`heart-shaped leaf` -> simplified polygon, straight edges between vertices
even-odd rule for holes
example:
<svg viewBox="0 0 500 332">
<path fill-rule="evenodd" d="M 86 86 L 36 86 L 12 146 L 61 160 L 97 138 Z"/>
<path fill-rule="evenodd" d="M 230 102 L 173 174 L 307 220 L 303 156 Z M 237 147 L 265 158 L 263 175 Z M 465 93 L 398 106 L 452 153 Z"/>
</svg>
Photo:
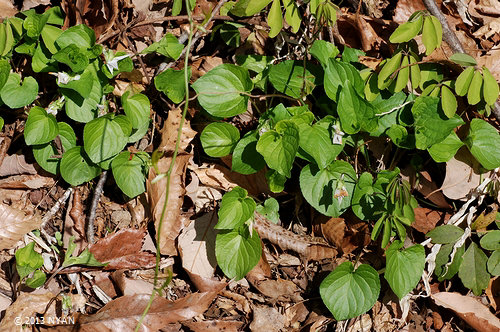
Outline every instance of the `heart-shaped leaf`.
<svg viewBox="0 0 500 332">
<path fill-rule="evenodd" d="M 200 137 L 201 142 L 205 152 L 208 155 L 214 157 L 222 157 L 227 155 L 231 153 L 235 147 L 240 137 L 240 134 L 237 128 L 232 125 L 228 123 L 212 123 L 205 127 Z"/>
<path fill-rule="evenodd" d="M 58 134 L 58 126 L 57 121 L 53 115 L 48 113 L 41 107 L 35 106 L 29 112 L 25 127 L 24 134 L 26 144 L 30 145 L 41 144 L 47 143 L 53 140 Z"/>
<path fill-rule="evenodd" d="M 6 105 L 14 109 L 26 106 L 30 104 L 37 98 L 38 92 L 38 83 L 32 76 L 26 77 L 21 85 L 21 78 L 19 74 L 15 73 L 11 73 L 8 78 L 0 93 L 1 98 Z"/>
<path fill-rule="evenodd" d="M 500 145 L 500 136 L 497 130 L 492 125 L 481 119 L 473 119 L 470 124 L 470 130 L 465 142 L 472 154 L 481 164 L 485 169 L 494 169 L 500 166 L 500 151 L 498 148 Z"/>
<path fill-rule="evenodd" d="M 85 151 L 91 160 L 95 163 L 99 163 L 108 159 L 118 154 L 124 148 L 128 141 L 128 135 L 125 134 L 118 121 L 114 120 L 111 115 L 106 115 L 93 120 L 85 125 L 84 130 L 84 145 Z"/>
<path fill-rule="evenodd" d="M 57 174 L 59 171 L 59 167 L 61 159 L 60 156 L 58 159 L 57 155 L 62 152 L 62 151 L 58 151 L 56 143 L 52 141 L 45 144 L 33 146 L 33 154 L 38 164 L 45 170 L 53 174 Z M 61 142 L 62 148 L 64 152 L 76 146 L 77 139 L 75 134 L 72 128 L 67 124 L 63 122 L 57 123 L 59 131 L 58 135 Z"/>
<path fill-rule="evenodd" d="M 127 196 L 132 198 L 139 195 L 145 191 L 145 167 L 149 158 L 147 154 L 145 153 L 131 155 L 129 151 L 124 151 L 114 158 L 111 164 L 112 173 L 117 185 Z"/>
<path fill-rule="evenodd" d="M 121 98 L 122 104 L 124 111 L 131 123 L 133 128 L 137 129 L 144 126 L 144 123 L 149 123 L 150 113 L 150 102 L 147 96 L 141 93 L 130 96 L 130 92 L 127 92 L 123 94 Z"/>
<path fill-rule="evenodd" d="M 248 197 L 248 192 L 244 189 L 240 187 L 235 187 L 229 192 L 228 192 L 223 196 L 218 214 L 219 220 L 215 228 L 218 229 L 233 229 L 238 227 L 245 223 L 248 220 L 253 217 L 256 205 L 254 200 L 250 197 Z"/>
<path fill-rule="evenodd" d="M 101 173 L 101 168 L 92 163 L 81 146 L 76 146 L 65 152 L 61 161 L 60 168 L 61 175 L 65 181 L 74 186 L 77 186 L 83 183 L 90 181 Z"/>
</svg>

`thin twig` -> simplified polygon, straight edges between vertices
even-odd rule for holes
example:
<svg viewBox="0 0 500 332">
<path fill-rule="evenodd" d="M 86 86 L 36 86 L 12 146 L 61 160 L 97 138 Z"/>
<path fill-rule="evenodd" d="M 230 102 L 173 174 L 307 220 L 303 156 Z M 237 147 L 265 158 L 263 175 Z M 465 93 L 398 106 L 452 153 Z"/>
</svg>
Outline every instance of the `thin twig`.
<svg viewBox="0 0 500 332">
<path fill-rule="evenodd" d="M 124 32 L 124 35 L 127 41 L 139 62 L 144 73 L 145 78 L 146 76 L 147 84 L 150 85 L 151 83 L 151 81 L 147 73 L 145 64 L 144 63 L 141 56 L 138 53 L 136 48 L 132 41 L 128 36 L 126 32 Z"/>
<path fill-rule="evenodd" d="M 87 227 L 87 240 L 89 244 L 94 244 L 94 222 L 96 215 L 97 206 L 99 202 L 103 189 L 104 184 L 107 178 L 107 170 L 104 170 L 101 174 L 99 180 L 95 189 L 91 204 Z"/>
<path fill-rule="evenodd" d="M 54 215 L 58 212 L 62 205 L 66 202 L 70 195 L 73 189 L 74 188 L 70 187 L 65 192 L 57 201 L 54 205 L 45 215 L 42 219 L 42 223 L 40 227 L 40 231 L 45 237 L 49 244 L 54 243 L 53 239 L 45 230 L 45 228 L 47 224 Z"/>
</svg>

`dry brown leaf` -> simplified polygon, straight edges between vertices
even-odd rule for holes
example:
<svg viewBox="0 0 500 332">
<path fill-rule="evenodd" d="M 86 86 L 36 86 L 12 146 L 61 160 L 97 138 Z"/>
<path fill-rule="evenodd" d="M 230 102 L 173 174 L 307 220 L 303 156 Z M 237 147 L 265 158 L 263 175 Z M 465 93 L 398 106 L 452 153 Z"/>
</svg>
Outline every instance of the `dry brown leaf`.
<svg viewBox="0 0 500 332">
<path fill-rule="evenodd" d="M 186 321 L 181 324 L 188 327 L 191 330 L 195 332 L 218 332 L 222 331 L 233 332 L 240 331 L 243 327 L 244 323 L 242 322 L 231 320 L 206 320 L 194 322 L 190 321 Z"/>
<path fill-rule="evenodd" d="M 141 279 L 132 279 L 125 276 L 124 270 L 120 270 L 112 273 L 111 277 L 123 295 L 128 296 L 128 295 L 147 294 L 151 294 L 154 289 L 154 284 Z"/>
<path fill-rule="evenodd" d="M 1 0 L 0 3 L 0 18 L 8 18 L 13 16 L 17 14 L 18 12 L 13 3 L 13 1 L 7 0 Z"/>
<path fill-rule="evenodd" d="M 168 200 L 161 231 L 160 252 L 164 255 L 177 255 L 177 250 L 175 244 L 175 240 L 179 234 L 182 228 L 182 222 L 180 218 L 185 191 L 184 182 L 186 172 L 186 168 L 191 155 L 182 154 L 177 156 L 171 175 Z M 150 167 L 149 174 L 146 184 L 148 196 L 156 231 L 158 232 L 158 229 L 166 196 L 166 190 L 167 178 L 165 177 L 154 184 L 150 182 L 157 176 L 153 167 Z M 158 162 L 158 168 L 161 173 L 166 173 L 169 168 L 172 158 L 170 157 L 163 157 Z"/>
<path fill-rule="evenodd" d="M 426 208 L 420 207 L 414 208 L 415 217 L 415 221 L 410 225 L 415 229 L 420 232 L 425 234 L 431 230 L 435 228 L 436 224 L 441 221 L 445 221 L 450 218 L 450 214 L 433 210 Z"/>
<path fill-rule="evenodd" d="M 366 52 L 379 47 L 379 45 L 383 43 L 383 41 L 377 34 L 371 25 L 365 20 L 363 16 L 359 15 L 356 15 L 356 22 L 360 36 L 361 40 L 362 50 Z"/>
<path fill-rule="evenodd" d="M 453 292 L 440 292 L 430 295 L 436 304 L 452 310 L 462 319 L 470 325 L 470 326 L 478 331 L 487 332 L 496 332 L 500 331 L 500 319 L 491 313 L 488 308 L 472 297 L 466 296 Z"/>
<path fill-rule="evenodd" d="M 50 177 L 47 177 L 39 175 L 18 175 L 14 176 L 10 176 L 4 179 L 0 179 L 0 188 L 11 189 L 34 189 L 45 188 L 54 186 L 55 182 L 54 178 Z"/>
<path fill-rule="evenodd" d="M 488 52 L 483 56 L 482 56 L 477 59 L 478 65 L 479 66 L 486 66 L 490 71 L 497 81 L 500 81 L 500 53 L 496 50 L 492 50 Z"/>
<path fill-rule="evenodd" d="M 204 290 L 209 289 L 215 281 L 212 279 L 217 263 L 215 255 L 215 243 L 216 231 L 214 227 L 217 222 L 217 215 L 215 209 L 203 215 L 190 223 L 182 232 L 178 238 L 178 247 L 182 262 L 183 267 L 188 273 L 191 279 L 195 284 L 199 290 Z M 209 284 L 204 285 L 205 282 Z"/>
<path fill-rule="evenodd" d="M 464 200 L 469 192 L 480 184 L 480 174 L 476 171 L 478 167 L 477 161 L 471 156 L 467 149 L 461 148 L 455 156 L 446 163 L 446 175 L 443 183 L 441 187 L 443 194 L 450 199 Z"/>
<path fill-rule="evenodd" d="M 425 6 L 421 0 L 398 0 L 396 6 L 393 16 L 393 20 L 397 23 L 401 24 L 407 22 L 408 18 L 416 11 L 422 10 L 426 10 Z"/>
<path fill-rule="evenodd" d="M 500 308 L 500 279 L 498 276 L 494 278 L 491 278 L 488 286 L 485 292 L 489 300 L 490 304 L 495 312 Z"/>
<path fill-rule="evenodd" d="M 441 192 L 435 189 L 439 189 L 436 184 L 432 179 L 430 175 L 427 171 L 421 171 L 417 187 L 417 191 L 424 195 L 426 199 L 428 199 L 438 207 L 444 209 L 450 209 L 451 205 L 447 202 L 444 196 Z"/>
<path fill-rule="evenodd" d="M 41 224 L 41 218 L 37 216 L 27 216 L 23 211 L 16 209 L 4 204 L 0 203 L 0 250 L 11 248 L 14 246 L 17 241 L 21 240 L 23 236 L 32 230 L 37 229 Z"/>
<path fill-rule="evenodd" d="M 182 116 L 182 111 L 179 107 L 178 109 L 172 110 L 169 111 L 168 116 L 161 131 L 161 142 L 158 150 L 162 152 L 173 152 L 175 148 L 176 143 L 178 134 L 178 130 Z M 197 132 L 191 129 L 189 121 L 186 119 L 183 125 L 181 138 L 179 146 L 179 152 L 185 150 L 191 141 L 195 136 Z"/>
<path fill-rule="evenodd" d="M 79 328 L 78 332 L 93 332 L 98 331 L 103 332 L 110 331 L 133 331 L 142 315 L 149 300 L 149 295 L 135 295 L 133 296 L 123 296 L 108 303 L 95 314 L 88 316 L 80 316 L 78 320 Z M 168 324 L 176 323 L 182 321 L 198 316 L 206 311 L 216 296 L 217 292 L 200 293 L 190 294 L 176 301 L 170 301 L 164 298 L 156 297 L 143 321 L 143 324 L 139 331 L 156 331 L 162 329 Z M 70 326 L 67 331 L 72 331 Z"/>
<path fill-rule="evenodd" d="M 105 270 L 118 269 L 129 269 L 148 268 L 155 266 L 156 260 L 155 256 L 153 253 L 142 251 L 142 244 L 147 233 L 147 231 L 143 229 L 138 229 L 126 228 L 128 229 L 123 229 L 98 241 L 89 248 L 90 252 L 94 255 L 97 260 L 101 262 L 109 262 L 109 264 L 104 267 Z"/>
<path fill-rule="evenodd" d="M 288 327 L 297 328 L 299 328 L 301 323 L 306 319 L 309 313 L 309 311 L 303 302 L 299 302 L 285 309 L 286 324 L 284 324 Z"/>
<path fill-rule="evenodd" d="M 0 166 L 0 176 L 3 177 L 24 174 L 28 174 L 32 175 L 37 174 L 37 172 L 33 165 L 26 162 L 24 155 L 20 155 L 14 154 L 16 155 L 11 155 L 5 156 L 4 160 Z"/>
<path fill-rule="evenodd" d="M 325 238 L 329 243 L 337 247 L 341 248 L 343 237 L 344 239 L 346 225 L 345 224 L 344 218 L 332 218 L 317 214 L 313 220 L 313 229 L 316 236 L 321 236 Z"/>
<path fill-rule="evenodd" d="M 272 307 L 258 305 L 253 307 L 253 320 L 250 326 L 251 331 L 255 331 L 278 332 L 283 331 L 285 326 L 285 316 L 280 313 L 277 309 Z"/>
</svg>

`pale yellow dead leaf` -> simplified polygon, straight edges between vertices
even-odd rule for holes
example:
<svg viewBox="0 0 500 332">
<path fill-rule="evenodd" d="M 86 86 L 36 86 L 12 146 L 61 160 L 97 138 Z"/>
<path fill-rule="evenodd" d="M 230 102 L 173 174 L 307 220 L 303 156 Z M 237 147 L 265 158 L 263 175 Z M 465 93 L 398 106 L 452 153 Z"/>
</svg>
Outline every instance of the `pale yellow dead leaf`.
<svg viewBox="0 0 500 332">
<path fill-rule="evenodd" d="M 27 216 L 23 211 L 16 209 L 4 204 L 0 203 L 0 250 L 11 248 L 14 246 L 17 241 L 21 240 L 23 236 L 32 230 L 37 229 L 41 224 L 41 219 L 37 216 Z"/>
</svg>

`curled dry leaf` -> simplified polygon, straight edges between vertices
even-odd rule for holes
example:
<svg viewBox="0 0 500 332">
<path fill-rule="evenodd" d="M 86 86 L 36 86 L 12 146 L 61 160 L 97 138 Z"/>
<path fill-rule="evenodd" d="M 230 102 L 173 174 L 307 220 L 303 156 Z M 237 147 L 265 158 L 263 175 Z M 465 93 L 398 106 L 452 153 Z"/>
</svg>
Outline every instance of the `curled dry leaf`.
<svg viewBox="0 0 500 332">
<path fill-rule="evenodd" d="M 473 328 L 478 331 L 489 332 L 496 332 L 500 330 L 500 319 L 491 313 L 488 308 L 472 297 L 466 296 L 453 292 L 440 292 L 430 295 L 436 304 L 452 310 L 462 319 L 466 322 Z"/>
<path fill-rule="evenodd" d="M 10 176 L 7 178 L 0 180 L 0 188 L 11 189 L 34 189 L 45 188 L 54 186 L 55 182 L 54 178 L 50 177 L 47 177 L 39 175 L 18 175 L 14 176 Z"/>
<path fill-rule="evenodd" d="M 161 142 L 158 150 L 162 152 L 173 152 L 175 148 L 176 143 L 178 134 L 178 130 L 182 116 L 182 112 L 180 108 L 169 111 L 167 119 L 161 131 Z M 186 119 L 183 124 L 182 133 L 179 146 L 179 151 L 184 151 L 195 136 L 197 132 L 191 129 L 189 121 Z"/>
<path fill-rule="evenodd" d="M 182 228 L 182 222 L 180 218 L 185 191 L 184 182 L 186 172 L 186 168 L 191 155 L 181 154 L 177 156 L 171 175 L 168 200 L 160 236 L 160 252 L 164 255 L 177 255 L 177 250 L 175 244 L 175 240 L 179 234 Z M 165 177 L 154 183 L 151 183 L 157 175 L 154 168 L 150 168 L 148 179 L 146 182 L 148 196 L 156 231 L 158 232 L 158 229 L 166 196 L 166 190 L 167 178 Z M 158 168 L 161 173 L 165 173 L 169 168 L 172 158 L 170 157 L 163 157 L 158 162 Z"/>
<path fill-rule="evenodd" d="M 468 193 L 475 188 L 480 185 L 480 176 L 477 171 L 478 167 L 477 163 L 468 150 L 461 148 L 455 156 L 446 163 L 446 175 L 443 183 L 441 189 L 444 195 L 450 199 L 465 200 Z"/>
<path fill-rule="evenodd" d="M 450 218 L 450 214 L 422 207 L 418 207 L 414 209 L 415 217 L 415 221 L 410 225 L 415 229 L 420 232 L 425 234 L 436 227 L 437 223 L 441 221 L 445 221 Z"/>
<path fill-rule="evenodd" d="M 24 155 L 20 155 L 14 154 L 16 155 L 11 155 L 5 156 L 1 165 L 0 166 L 0 176 L 3 177 L 15 175 L 25 174 L 29 174 L 33 175 L 38 173 L 37 172 L 33 165 L 26 162 Z"/>
<path fill-rule="evenodd" d="M 37 216 L 28 216 L 22 211 L 11 207 L 0 202 L 0 250 L 11 248 L 14 246 L 17 241 L 21 240 L 23 236 L 32 230 L 37 229 L 42 223 L 41 219 Z"/>
<path fill-rule="evenodd" d="M 142 244 L 147 233 L 147 231 L 143 229 L 138 229 L 126 228 L 128 229 L 123 229 L 98 241 L 90 247 L 90 251 L 99 262 L 109 262 L 109 264 L 104 267 L 105 270 L 118 269 L 128 269 L 149 268 L 155 265 L 156 259 L 153 253 L 142 251 Z"/>
<path fill-rule="evenodd" d="M 253 307 L 253 320 L 249 327 L 253 331 L 261 331 L 276 332 L 283 331 L 285 326 L 285 316 L 283 315 L 275 308 L 267 306 L 262 306 L 258 305 Z"/>
</svg>

